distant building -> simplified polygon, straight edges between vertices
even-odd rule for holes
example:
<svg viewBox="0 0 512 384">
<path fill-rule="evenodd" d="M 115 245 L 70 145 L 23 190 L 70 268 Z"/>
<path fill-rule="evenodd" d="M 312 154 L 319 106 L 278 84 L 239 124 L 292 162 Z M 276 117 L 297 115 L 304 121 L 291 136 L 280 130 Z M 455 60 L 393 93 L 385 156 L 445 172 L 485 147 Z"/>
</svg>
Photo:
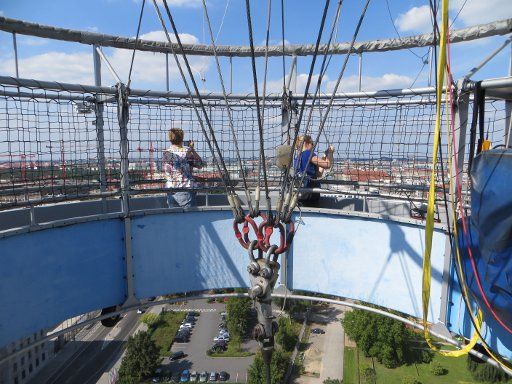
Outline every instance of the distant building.
<svg viewBox="0 0 512 384">
<path fill-rule="evenodd" d="M 21 384 L 26 382 L 52 358 L 55 354 L 53 342 L 47 341 L 33 347 L 7 360 L 0 365 L 0 384 Z M 11 354 L 20 349 L 39 340 L 47 335 L 46 330 L 42 330 L 0 349 L 0 358 L 9 354 Z"/>
<path fill-rule="evenodd" d="M 0 384 L 22 384 L 27 382 L 62 349 L 65 344 L 74 339 L 79 330 L 77 329 L 41 343 L 32 347 L 0 364 Z M 0 349 L 0 359 L 7 355 L 12 354 L 18 350 L 32 344 L 48 335 L 89 319 L 97 315 L 97 311 L 69 319 L 50 329 L 44 329 L 30 335 L 8 345 Z"/>
</svg>

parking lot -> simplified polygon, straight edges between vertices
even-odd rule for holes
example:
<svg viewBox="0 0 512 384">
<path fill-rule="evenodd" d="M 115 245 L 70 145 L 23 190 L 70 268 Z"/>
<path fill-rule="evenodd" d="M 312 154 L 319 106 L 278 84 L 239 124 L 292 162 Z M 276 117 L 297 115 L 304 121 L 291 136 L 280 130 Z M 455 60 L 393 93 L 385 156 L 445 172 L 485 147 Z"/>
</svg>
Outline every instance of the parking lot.
<svg viewBox="0 0 512 384">
<path fill-rule="evenodd" d="M 206 351 L 212 346 L 214 337 L 218 335 L 218 326 L 220 322 L 220 315 L 225 309 L 225 305 L 217 303 L 208 303 L 204 300 L 189 302 L 184 306 L 188 309 L 201 311 L 201 314 L 197 318 L 196 324 L 192 331 L 189 343 L 174 343 L 170 352 L 183 351 L 187 356 L 177 361 L 169 361 L 168 357 L 164 359 L 163 365 L 168 366 L 174 374 L 185 369 L 198 372 L 225 371 L 230 375 L 229 382 L 246 382 L 247 369 L 253 361 L 253 356 L 241 358 L 230 358 L 210 357 L 206 355 Z M 257 348 L 257 343 L 251 340 L 243 344 L 243 348 L 251 351 L 256 352 Z"/>
</svg>

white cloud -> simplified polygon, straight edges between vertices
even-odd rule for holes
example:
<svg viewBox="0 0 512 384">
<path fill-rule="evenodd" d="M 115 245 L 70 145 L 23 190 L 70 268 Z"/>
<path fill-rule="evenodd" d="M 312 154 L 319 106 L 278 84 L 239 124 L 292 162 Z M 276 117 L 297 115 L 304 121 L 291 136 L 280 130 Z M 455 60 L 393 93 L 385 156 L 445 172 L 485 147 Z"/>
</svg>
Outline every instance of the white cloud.
<svg viewBox="0 0 512 384">
<path fill-rule="evenodd" d="M 429 6 L 425 5 L 418 7 L 414 7 L 410 9 L 405 13 L 399 14 L 395 21 L 395 25 L 396 25 L 399 31 L 404 32 L 408 31 L 421 33 L 425 33 L 431 31 L 432 29 L 431 15 Z"/>
<path fill-rule="evenodd" d="M 462 21 L 464 25 L 470 25 L 481 24 L 499 20 L 507 19 L 512 17 L 512 5 L 510 0 L 468 0 L 457 19 Z M 464 0 L 452 0 L 450 3 L 450 10 L 452 13 L 451 17 L 454 17 L 464 4 Z"/>
<path fill-rule="evenodd" d="M 18 40 L 21 45 L 30 46 L 40 46 L 47 45 L 49 41 L 47 39 L 24 36 L 18 39 Z"/>
<path fill-rule="evenodd" d="M 27 78 L 85 84 L 93 84 L 93 60 L 90 52 L 72 53 L 67 53 L 51 51 L 46 53 L 19 59 L 20 77 Z M 156 53 L 140 51 L 136 53 L 132 75 L 132 80 L 138 83 L 146 83 L 154 85 L 159 85 L 161 89 L 165 88 L 165 55 Z M 123 81 L 127 81 L 132 54 L 132 50 L 122 49 L 105 49 L 104 52 L 117 73 Z M 197 72 L 204 74 L 209 68 L 210 59 L 206 57 L 190 56 L 189 61 L 192 67 L 196 72 L 194 76 L 198 77 Z M 14 74 L 14 59 L 0 59 L 0 73 L 9 74 Z M 142 39 L 161 41 L 166 41 L 164 31 L 154 31 L 141 35 Z M 170 80 L 181 79 L 177 67 L 171 54 L 169 65 Z M 197 44 L 198 40 L 194 35 L 184 33 L 179 35 L 184 44 Z M 103 64 L 103 84 L 115 83 L 107 70 Z"/>
<path fill-rule="evenodd" d="M 406 88 L 410 86 L 413 81 L 412 77 L 392 73 L 388 73 L 381 76 L 362 76 L 362 89 L 368 91 L 388 89 Z M 359 79 L 357 75 L 343 77 L 337 92 L 350 92 L 357 91 L 359 87 Z M 267 82 L 267 93 L 277 93 L 282 92 L 282 78 L 280 79 Z M 307 82 L 308 74 L 302 73 L 297 76 L 296 93 L 304 93 Z M 325 93 L 331 93 L 334 89 L 337 79 L 331 80 L 325 75 L 322 82 L 322 87 L 321 91 Z M 315 92 L 318 79 L 318 74 L 313 75 L 309 89 L 309 94 Z M 262 89 L 261 84 L 259 89 Z"/>
<path fill-rule="evenodd" d="M 295 93 L 304 93 L 307 84 L 308 74 L 303 73 L 297 75 L 296 83 L 294 84 L 293 79 L 290 87 L 293 91 L 296 87 Z M 283 79 L 282 77 L 278 80 L 273 80 L 267 81 L 266 92 L 267 94 L 272 93 L 281 93 L 283 88 Z M 316 89 L 319 74 L 313 74 L 309 88 L 310 93 L 314 92 Z M 327 74 L 322 81 L 324 85 L 328 80 Z M 262 91 L 263 87 L 262 82 L 258 88 Z"/>
<path fill-rule="evenodd" d="M 283 41 L 282 39 L 269 39 L 269 46 L 274 46 L 272 45 L 281 46 Z M 262 46 L 265 46 L 266 42 L 266 40 L 265 39 L 260 42 L 261 47 Z M 290 45 L 290 43 L 286 38 L 284 41 L 285 46 Z"/>
<path fill-rule="evenodd" d="M 92 58 L 90 53 L 65 53 L 53 51 L 20 59 L 19 64 L 20 76 L 24 78 L 30 78 L 42 80 L 49 80 L 65 82 L 89 84 L 93 84 L 93 73 Z M 6 60 L 0 60 L 0 72 L 14 75 L 14 59 L 8 59 Z"/>
<path fill-rule="evenodd" d="M 4 11 L 0 10 L 0 16 L 4 16 Z"/>
<path fill-rule="evenodd" d="M 450 17 L 454 18 L 457 13 L 462 9 L 457 19 L 464 26 L 468 26 L 506 19 L 512 17 L 512 8 L 510 0 L 452 0 L 450 3 Z M 426 33 L 432 31 L 432 25 L 430 8 L 427 4 L 419 7 L 413 7 L 406 12 L 398 15 L 395 20 L 395 24 L 399 31 L 404 32 Z"/>
<path fill-rule="evenodd" d="M 99 28 L 96 26 L 89 26 L 91 27 L 87 27 L 86 30 L 90 32 L 95 32 L 95 33 L 99 31 Z"/>
<path fill-rule="evenodd" d="M 410 86 L 413 80 L 411 77 L 392 73 L 387 73 L 381 76 L 362 76 L 362 90 L 369 91 L 389 89 L 405 88 Z M 359 86 L 359 77 L 356 75 L 352 75 L 343 78 L 337 92 L 348 92 L 357 91 Z M 327 92 L 332 92 L 337 81 L 329 81 L 326 85 Z"/>
</svg>

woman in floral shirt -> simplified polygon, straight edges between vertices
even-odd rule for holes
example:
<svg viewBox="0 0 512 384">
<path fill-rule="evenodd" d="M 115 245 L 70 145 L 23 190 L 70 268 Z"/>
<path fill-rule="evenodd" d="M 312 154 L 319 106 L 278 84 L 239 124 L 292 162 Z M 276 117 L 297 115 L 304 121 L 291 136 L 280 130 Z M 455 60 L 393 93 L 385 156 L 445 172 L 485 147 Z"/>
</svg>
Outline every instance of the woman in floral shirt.
<svg viewBox="0 0 512 384">
<path fill-rule="evenodd" d="M 192 168 L 202 168 L 203 162 L 200 156 L 194 151 L 194 144 L 191 140 L 188 146 L 183 146 L 183 140 L 184 134 L 182 129 L 174 128 L 169 131 L 169 139 L 172 145 L 164 151 L 163 160 L 163 169 L 167 180 L 166 184 L 166 188 L 195 188 L 196 184 L 193 178 L 192 172 Z M 183 191 L 168 193 L 168 207 L 190 207 L 196 205 L 196 192 Z"/>
</svg>

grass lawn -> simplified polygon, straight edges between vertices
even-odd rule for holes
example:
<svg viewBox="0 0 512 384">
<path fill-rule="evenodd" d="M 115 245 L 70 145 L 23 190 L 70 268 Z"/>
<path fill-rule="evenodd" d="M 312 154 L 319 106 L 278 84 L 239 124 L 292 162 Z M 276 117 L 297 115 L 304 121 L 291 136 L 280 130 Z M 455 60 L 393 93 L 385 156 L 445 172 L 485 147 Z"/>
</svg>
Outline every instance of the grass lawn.
<svg viewBox="0 0 512 384">
<path fill-rule="evenodd" d="M 419 364 L 403 365 L 394 369 L 390 369 L 379 363 L 374 359 L 365 357 L 363 353 L 359 352 L 358 355 L 355 348 L 345 348 L 344 375 L 344 383 L 349 384 L 353 383 L 358 384 L 358 370 L 361 367 L 370 367 L 375 366 L 378 384 L 399 384 L 404 376 L 411 376 L 417 379 L 423 384 L 462 384 L 475 383 L 466 367 L 466 357 L 454 358 L 442 356 L 438 354 L 434 355 L 432 363 L 428 364 L 423 363 Z M 435 376 L 430 371 L 431 365 L 437 363 L 448 370 L 448 374 L 441 376 Z"/>
<path fill-rule="evenodd" d="M 358 382 L 357 373 L 356 348 L 352 348 L 346 347 L 344 351 L 344 362 L 343 379 L 343 383 L 352 384 Z"/>
<path fill-rule="evenodd" d="M 177 331 L 183 319 L 185 318 L 186 314 L 185 312 L 170 312 L 165 312 L 159 315 L 159 322 L 155 325 L 151 331 L 151 336 L 157 346 L 160 350 L 160 355 L 165 356 L 169 355 L 170 349 Z"/>
</svg>

